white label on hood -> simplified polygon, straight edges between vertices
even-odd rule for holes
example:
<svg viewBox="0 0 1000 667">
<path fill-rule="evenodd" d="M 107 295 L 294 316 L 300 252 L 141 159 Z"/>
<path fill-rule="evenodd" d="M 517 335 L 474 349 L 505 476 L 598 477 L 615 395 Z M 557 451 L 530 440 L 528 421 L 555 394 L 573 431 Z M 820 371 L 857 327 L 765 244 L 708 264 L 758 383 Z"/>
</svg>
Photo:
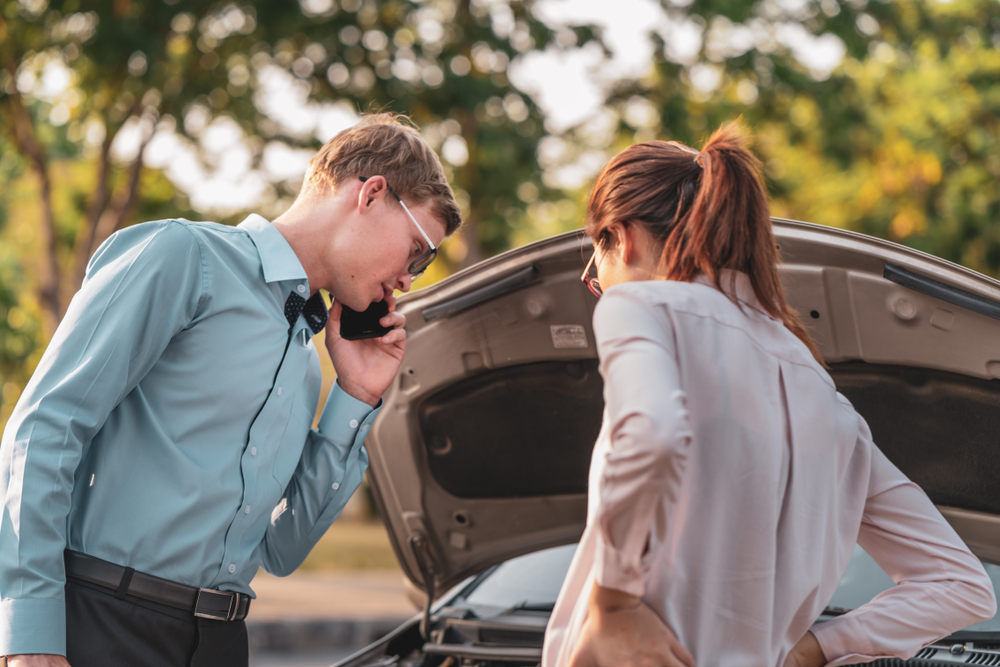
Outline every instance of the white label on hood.
<svg viewBox="0 0 1000 667">
<path fill-rule="evenodd" d="M 553 344 L 555 348 L 584 348 L 588 347 L 587 339 L 584 327 L 580 325 L 551 325 L 550 328 Z"/>
</svg>

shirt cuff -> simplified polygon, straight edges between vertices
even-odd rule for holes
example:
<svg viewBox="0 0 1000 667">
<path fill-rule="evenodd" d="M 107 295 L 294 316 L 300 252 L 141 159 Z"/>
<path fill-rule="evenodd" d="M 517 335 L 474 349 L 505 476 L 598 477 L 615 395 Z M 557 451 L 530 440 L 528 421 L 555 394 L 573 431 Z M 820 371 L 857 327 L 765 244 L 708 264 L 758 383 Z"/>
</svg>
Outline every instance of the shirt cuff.
<svg viewBox="0 0 1000 667">
<path fill-rule="evenodd" d="M 49 654 L 66 656 L 66 616 L 64 599 L 36 598 L 0 600 L 0 656 L 28 654 Z"/>
<path fill-rule="evenodd" d="M 816 638 L 824 654 L 828 665 L 837 665 L 871 661 L 875 652 L 861 623 L 849 613 L 814 625 L 809 629 Z"/>
<path fill-rule="evenodd" d="M 607 544 L 602 540 L 598 540 L 595 568 L 595 579 L 597 584 L 603 587 L 621 591 L 637 597 L 642 597 L 645 593 L 645 575 L 638 566 L 638 560 L 630 558 L 623 552 Z"/>
<path fill-rule="evenodd" d="M 321 416 L 318 423 L 318 430 L 327 438 L 335 442 L 353 442 L 358 435 L 366 435 L 372 421 L 377 415 L 383 404 L 381 399 L 374 408 L 366 403 L 355 398 L 346 392 L 340 387 L 339 382 L 335 381 Z"/>
</svg>

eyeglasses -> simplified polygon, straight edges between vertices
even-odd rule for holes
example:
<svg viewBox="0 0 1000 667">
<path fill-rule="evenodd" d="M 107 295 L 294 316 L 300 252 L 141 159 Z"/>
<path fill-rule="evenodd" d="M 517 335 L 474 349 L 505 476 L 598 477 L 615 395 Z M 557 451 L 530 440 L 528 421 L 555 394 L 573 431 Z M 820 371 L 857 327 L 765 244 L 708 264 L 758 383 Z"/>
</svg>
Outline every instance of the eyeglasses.
<svg viewBox="0 0 1000 667">
<path fill-rule="evenodd" d="M 411 262 L 407 269 L 412 281 L 421 276 L 436 257 L 437 252 L 437 248 L 409 210 L 400 197 L 391 186 L 387 183 L 388 189 L 401 205 L 405 213 L 417 228 L 428 244 L 429 250 L 423 253 Z M 359 178 L 361 182 L 366 182 L 369 178 L 363 176 Z"/>
<path fill-rule="evenodd" d="M 602 297 L 603 291 L 596 277 L 590 277 L 589 275 L 592 264 L 596 269 L 595 260 L 597 256 L 597 251 L 596 247 L 591 258 L 588 262 L 581 276 L 581 281 L 585 283 L 591 292 L 598 298 Z"/>
</svg>

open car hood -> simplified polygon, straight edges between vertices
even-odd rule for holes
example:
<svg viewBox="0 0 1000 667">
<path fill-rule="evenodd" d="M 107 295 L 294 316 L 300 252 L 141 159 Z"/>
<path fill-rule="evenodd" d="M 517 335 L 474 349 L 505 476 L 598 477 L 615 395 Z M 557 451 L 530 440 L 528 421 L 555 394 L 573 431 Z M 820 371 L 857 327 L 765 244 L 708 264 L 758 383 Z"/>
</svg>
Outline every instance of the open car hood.
<svg viewBox="0 0 1000 667">
<path fill-rule="evenodd" d="M 384 397 L 385 404 L 367 440 L 372 489 L 403 570 L 415 585 L 440 591 L 493 564 L 530 551 L 579 539 L 585 526 L 587 479 L 592 449 L 601 424 L 603 400 L 591 322 L 596 300 L 579 279 L 592 247 L 582 232 L 571 232 L 533 243 L 490 259 L 399 300 L 397 309 L 407 316 L 408 349 L 398 377 Z M 879 239 L 805 223 L 775 219 L 774 227 L 783 260 L 781 275 L 787 296 L 812 332 L 838 386 L 870 424 L 876 443 L 901 470 L 923 487 L 974 552 L 982 559 L 1000 563 L 1000 376 L 1000 282 L 932 256 Z"/>
</svg>

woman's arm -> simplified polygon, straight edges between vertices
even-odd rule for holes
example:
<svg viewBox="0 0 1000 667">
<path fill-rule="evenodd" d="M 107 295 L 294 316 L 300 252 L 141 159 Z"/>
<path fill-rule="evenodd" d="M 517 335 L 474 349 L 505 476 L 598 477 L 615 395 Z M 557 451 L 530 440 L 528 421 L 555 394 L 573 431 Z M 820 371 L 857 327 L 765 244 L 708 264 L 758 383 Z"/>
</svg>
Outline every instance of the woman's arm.
<svg viewBox="0 0 1000 667">
<path fill-rule="evenodd" d="M 865 661 L 883 657 L 910 657 L 925 645 L 975 623 L 992 618 L 996 611 L 996 602 L 991 582 L 978 559 L 974 556 L 920 488 L 904 476 L 872 443 L 871 478 L 858 543 L 898 585 L 850 613 L 814 626 L 812 630 L 831 665 Z M 862 419 L 859 437 L 871 441 L 870 431 Z"/>
<path fill-rule="evenodd" d="M 807 631 L 805 635 L 794 646 L 787 656 L 783 667 L 824 667 L 828 662 L 815 636 L 811 631 Z"/>
<path fill-rule="evenodd" d="M 610 431 L 611 446 L 597 490 L 600 498 L 594 518 L 599 529 L 599 543 L 596 558 L 596 577 L 598 585 L 640 597 L 644 594 L 644 575 L 642 563 L 656 512 L 670 507 L 676 499 L 686 462 L 686 452 L 692 436 L 674 350 L 673 331 L 665 311 L 638 300 L 620 286 L 605 294 L 595 311 L 594 328 L 605 386 L 606 417 Z"/>
<path fill-rule="evenodd" d="M 597 488 L 589 491 L 600 495 L 594 519 L 597 525 L 596 582 L 590 594 L 588 615 L 569 663 L 570 667 L 628 667 L 632 665 L 663 665 L 667 667 L 694 667 L 694 659 L 659 616 L 641 601 L 645 585 L 643 562 L 656 511 L 677 497 L 691 435 L 674 350 L 672 329 L 665 314 L 636 299 L 619 287 L 606 293 L 595 311 L 594 326 L 605 386 L 606 414 L 612 444 Z"/>
</svg>

